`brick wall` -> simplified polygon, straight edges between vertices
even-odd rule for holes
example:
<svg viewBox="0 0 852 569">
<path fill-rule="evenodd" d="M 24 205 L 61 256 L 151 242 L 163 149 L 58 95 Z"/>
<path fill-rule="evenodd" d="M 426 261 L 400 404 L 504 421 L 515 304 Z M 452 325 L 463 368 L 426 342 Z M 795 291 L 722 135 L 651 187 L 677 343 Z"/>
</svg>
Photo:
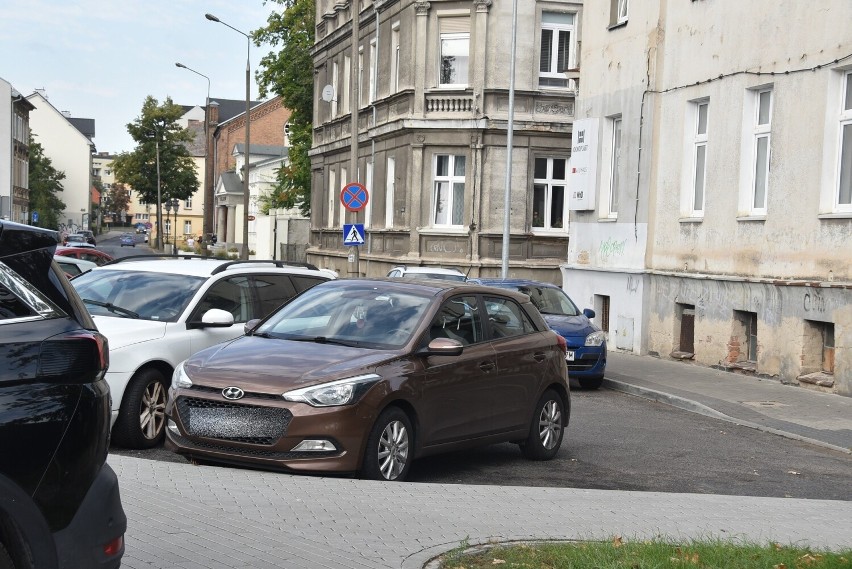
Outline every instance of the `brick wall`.
<svg viewBox="0 0 852 569">
<path fill-rule="evenodd" d="M 251 109 L 250 145 L 284 145 L 284 125 L 289 119 L 291 111 L 284 107 L 280 97 L 276 97 Z M 233 155 L 234 145 L 245 142 L 245 118 L 243 114 L 220 128 L 218 137 L 216 141 L 216 149 L 215 180 L 223 172 L 234 169 L 236 161 Z"/>
</svg>

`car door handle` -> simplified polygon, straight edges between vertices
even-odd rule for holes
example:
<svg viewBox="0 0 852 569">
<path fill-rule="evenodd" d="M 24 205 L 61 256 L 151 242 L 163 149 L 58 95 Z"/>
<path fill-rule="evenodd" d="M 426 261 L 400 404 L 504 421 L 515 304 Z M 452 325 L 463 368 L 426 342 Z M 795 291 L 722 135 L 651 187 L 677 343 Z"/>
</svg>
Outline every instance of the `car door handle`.
<svg viewBox="0 0 852 569">
<path fill-rule="evenodd" d="M 545 360 L 547 355 L 541 352 L 536 352 L 533 356 L 533 357 L 537 362 L 541 362 Z"/>
<path fill-rule="evenodd" d="M 482 371 L 487 372 L 493 371 L 495 367 L 495 363 L 492 361 L 487 361 L 486 362 L 482 362 L 479 366 Z"/>
</svg>

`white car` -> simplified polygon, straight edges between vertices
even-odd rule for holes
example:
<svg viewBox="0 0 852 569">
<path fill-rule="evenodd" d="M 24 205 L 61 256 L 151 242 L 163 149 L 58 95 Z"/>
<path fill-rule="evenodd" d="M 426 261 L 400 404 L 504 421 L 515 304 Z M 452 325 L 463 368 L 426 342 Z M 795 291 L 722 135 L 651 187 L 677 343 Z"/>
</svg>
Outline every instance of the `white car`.
<svg viewBox="0 0 852 569">
<path fill-rule="evenodd" d="M 71 281 L 94 319 L 99 331 L 109 340 L 109 366 L 106 376 L 113 401 L 111 423 L 114 441 L 127 448 L 150 448 L 160 443 L 163 439 L 167 391 L 173 371 L 179 363 L 197 351 L 243 335 L 246 321 L 264 317 L 299 293 L 333 276 L 310 266 L 289 264 L 281 261 L 231 261 L 200 257 L 179 257 L 171 258 L 139 256 L 123 258 L 118 262 L 95 268 Z"/>
<path fill-rule="evenodd" d="M 98 266 L 96 263 L 82 259 L 57 255 L 54 258 L 61 268 L 69 278 L 71 278 L 90 270 Z"/>
<path fill-rule="evenodd" d="M 426 266 L 415 266 L 411 267 L 403 266 L 393 267 L 387 274 L 387 277 L 394 278 L 426 278 L 457 281 L 467 281 L 467 276 L 458 269 Z"/>
</svg>

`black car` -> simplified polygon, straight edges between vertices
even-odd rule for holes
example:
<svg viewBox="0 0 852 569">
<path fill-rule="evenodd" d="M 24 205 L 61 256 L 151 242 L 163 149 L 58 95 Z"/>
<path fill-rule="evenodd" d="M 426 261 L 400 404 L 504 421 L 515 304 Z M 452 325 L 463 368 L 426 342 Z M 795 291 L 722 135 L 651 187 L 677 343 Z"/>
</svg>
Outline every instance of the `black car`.
<svg viewBox="0 0 852 569">
<path fill-rule="evenodd" d="M 53 259 L 58 238 L 55 232 L 0 220 L 0 458 L 0 568 L 119 568 L 124 549 L 126 517 L 121 504 L 117 477 L 106 461 L 109 443 L 110 393 L 104 377 L 108 364 L 108 346 L 75 291 Z"/>
</svg>

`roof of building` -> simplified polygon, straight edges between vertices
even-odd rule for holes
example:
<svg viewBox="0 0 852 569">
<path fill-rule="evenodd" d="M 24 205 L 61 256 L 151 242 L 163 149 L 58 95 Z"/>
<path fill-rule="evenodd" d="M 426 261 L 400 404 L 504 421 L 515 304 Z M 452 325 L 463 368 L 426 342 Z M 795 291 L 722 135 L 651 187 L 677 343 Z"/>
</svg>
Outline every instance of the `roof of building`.
<svg viewBox="0 0 852 569">
<path fill-rule="evenodd" d="M 251 144 L 250 147 L 251 156 L 287 157 L 289 152 L 289 148 L 281 145 L 259 145 Z M 244 143 L 236 143 L 234 153 L 240 155 L 245 154 L 245 147 Z"/>
<path fill-rule="evenodd" d="M 90 140 L 95 137 L 95 119 L 83 118 L 77 118 L 67 117 L 67 120 L 79 131 Z"/>
</svg>

